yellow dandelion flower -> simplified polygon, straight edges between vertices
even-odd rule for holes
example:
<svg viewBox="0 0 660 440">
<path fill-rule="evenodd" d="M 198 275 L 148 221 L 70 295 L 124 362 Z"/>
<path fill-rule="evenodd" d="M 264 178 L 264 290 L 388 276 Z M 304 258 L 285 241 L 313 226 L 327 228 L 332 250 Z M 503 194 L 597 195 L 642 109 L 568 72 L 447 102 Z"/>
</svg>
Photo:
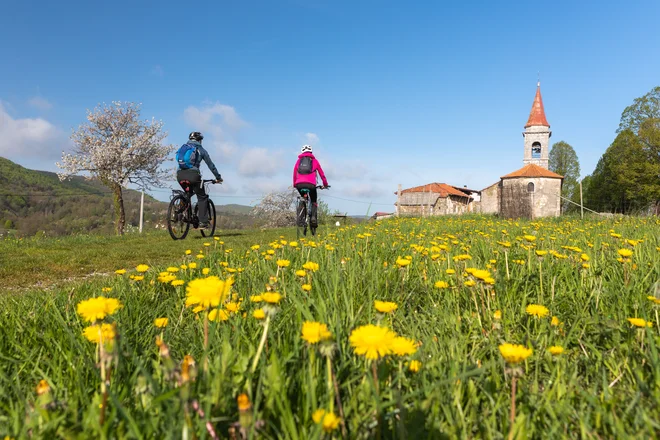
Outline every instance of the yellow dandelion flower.
<svg viewBox="0 0 660 440">
<path fill-rule="evenodd" d="M 277 260 L 276 263 L 278 267 L 283 268 L 287 267 L 290 265 L 290 261 L 288 260 Z"/>
<path fill-rule="evenodd" d="M 191 255 L 192 251 L 189 249 L 185 251 L 185 255 Z"/>
<path fill-rule="evenodd" d="M 529 242 L 533 242 L 536 241 L 537 237 L 532 235 L 524 235 L 524 239 Z"/>
<path fill-rule="evenodd" d="M 319 269 L 319 265 L 320 264 L 309 261 L 302 265 L 303 269 L 305 269 L 314 272 L 318 271 Z"/>
<path fill-rule="evenodd" d="M 197 267 L 197 263 L 195 262 L 192 262 L 188 263 L 188 268 L 191 269 L 196 269 Z"/>
<path fill-rule="evenodd" d="M 112 291 L 112 287 L 103 287 L 102 290 L 102 292 L 107 293 Z"/>
<path fill-rule="evenodd" d="M 239 412 L 243 412 L 247 411 L 251 409 L 251 404 L 249 398 L 246 393 L 242 393 L 237 397 L 237 401 Z"/>
<path fill-rule="evenodd" d="M 77 313 L 82 316 L 85 321 L 94 323 L 93 322 L 104 319 L 107 316 L 114 314 L 122 305 L 117 299 L 100 296 L 101 297 L 92 298 L 80 302 L 77 306 Z"/>
<path fill-rule="evenodd" d="M 515 364 L 520 362 L 524 360 L 532 354 L 532 349 L 529 349 L 521 345 L 505 343 L 506 344 L 499 345 L 499 350 L 505 361 L 511 364 Z"/>
<path fill-rule="evenodd" d="M 36 388 L 36 391 L 37 395 L 41 396 L 42 395 L 50 392 L 50 387 L 47 381 L 43 379 L 41 380 L 40 380 Z"/>
<path fill-rule="evenodd" d="M 323 430 L 327 433 L 329 433 L 337 429 L 341 420 L 332 412 L 329 412 L 324 415 L 322 423 Z"/>
<path fill-rule="evenodd" d="M 349 338 L 349 342 L 354 349 L 355 353 L 364 357 L 369 360 L 376 360 L 390 353 L 391 351 L 390 347 L 393 339 L 396 337 L 395 333 L 386 328 L 369 324 L 357 328 L 353 330 Z"/>
<path fill-rule="evenodd" d="M 456 273 L 457 272 L 453 269 L 446 269 L 446 274 L 451 275 Z"/>
<path fill-rule="evenodd" d="M 546 255 L 547 255 L 548 252 L 544 250 L 536 250 L 535 252 L 537 256 L 542 257 Z"/>
<path fill-rule="evenodd" d="M 488 270 L 475 270 L 471 273 L 474 277 L 483 281 L 484 281 L 493 277 L 492 276 Z"/>
<path fill-rule="evenodd" d="M 168 318 L 164 317 L 165 318 L 158 318 L 154 320 L 154 325 L 159 328 L 163 328 L 167 326 L 169 321 Z"/>
<path fill-rule="evenodd" d="M 323 409 L 318 409 L 312 414 L 312 418 L 314 422 L 314 423 L 318 424 L 321 423 L 322 420 L 325 413 L 325 410 Z"/>
<path fill-rule="evenodd" d="M 443 281 L 437 281 L 436 283 L 435 281 L 434 287 L 440 289 L 445 289 L 449 287 L 449 285 L 447 282 Z"/>
<path fill-rule="evenodd" d="M 307 342 L 311 344 L 315 344 L 321 341 L 327 340 L 331 338 L 332 336 L 331 332 L 327 329 L 327 325 L 317 322 L 304 321 L 303 325 L 301 338 Z"/>
<path fill-rule="evenodd" d="M 177 267 L 171 266 L 167 268 L 166 271 L 170 273 L 175 273 L 179 271 L 180 269 Z"/>
<path fill-rule="evenodd" d="M 262 296 L 260 295 L 253 295 L 250 297 L 250 301 L 256 303 L 262 302 L 263 300 Z"/>
<path fill-rule="evenodd" d="M 197 254 L 196 257 L 198 259 L 203 259 L 205 256 L 202 254 Z"/>
<path fill-rule="evenodd" d="M 645 320 L 641 318 L 629 318 L 627 319 L 631 325 L 635 327 L 639 327 L 643 328 L 644 327 L 652 327 L 653 323 Z"/>
<path fill-rule="evenodd" d="M 416 373 L 417 372 L 420 370 L 422 365 L 420 361 L 415 360 L 411 360 L 408 366 L 408 368 L 409 370 Z"/>
<path fill-rule="evenodd" d="M 647 296 L 647 299 L 655 304 L 660 304 L 660 298 L 656 298 L 655 296 Z"/>
<path fill-rule="evenodd" d="M 304 291 L 311 291 L 312 287 L 312 285 L 310 284 L 304 284 L 301 286 Z"/>
<path fill-rule="evenodd" d="M 218 309 L 214 309 L 209 312 L 208 317 L 209 321 L 225 321 L 229 319 L 229 314 L 226 310 Z"/>
<path fill-rule="evenodd" d="M 238 304 L 234 302 L 230 302 L 225 304 L 225 308 L 228 312 L 237 313 L 239 310 L 239 304 Z"/>
<path fill-rule="evenodd" d="M 404 337 L 398 336 L 393 339 L 390 345 L 390 348 L 393 354 L 400 356 L 410 355 L 416 353 L 417 349 L 415 341 Z"/>
<path fill-rule="evenodd" d="M 399 257 L 396 261 L 396 264 L 401 268 L 405 267 L 411 264 L 411 261 L 408 259 Z"/>
<path fill-rule="evenodd" d="M 262 300 L 270 304 L 277 304 L 281 301 L 282 297 L 283 296 L 279 293 L 275 292 L 267 292 L 261 294 Z"/>
<path fill-rule="evenodd" d="M 549 314 L 549 310 L 544 306 L 535 304 L 531 304 L 526 307 L 526 313 L 535 317 L 540 318 L 547 316 Z"/>
<path fill-rule="evenodd" d="M 124 269 L 119 269 L 115 271 L 116 274 L 121 275 L 125 274 L 127 271 Z"/>
<path fill-rule="evenodd" d="M 306 271 L 301 269 L 302 270 L 297 270 L 295 273 L 295 275 L 301 277 L 305 277 L 306 275 Z"/>
<path fill-rule="evenodd" d="M 265 318 L 265 313 L 263 309 L 258 309 L 253 312 L 252 316 L 256 319 L 260 320 Z"/>
<path fill-rule="evenodd" d="M 184 280 L 176 279 L 172 281 L 171 280 L 171 285 L 175 287 L 181 286 L 185 284 L 185 282 Z"/>
<path fill-rule="evenodd" d="M 140 281 L 144 280 L 144 276 L 142 275 L 135 275 L 131 276 L 131 279 L 135 281 Z"/>
<path fill-rule="evenodd" d="M 216 307 L 225 300 L 231 289 L 233 282 L 232 277 L 224 281 L 212 275 L 211 277 L 196 279 L 189 282 L 186 288 L 186 306 L 196 305 L 207 309 L 212 307 Z"/>
<path fill-rule="evenodd" d="M 203 268 L 202 270 L 202 274 L 204 275 L 208 275 L 210 272 L 210 268 Z"/>
<path fill-rule="evenodd" d="M 464 282 L 464 286 L 468 287 L 472 287 L 476 285 L 476 282 L 473 280 L 468 280 Z"/>
<path fill-rule="evenodd" d="M 548 350 L 553 356 L 557 356 L 563 353 L 564 352 L 564 348 L 560 346 L 550 346 Z"/>
<path fill-rule="evenodd" d="M 582 253 L 580 257 L 582 261 L 587 262 L 591 259 L 590 258 L 587 254 Z"/>
<path fill-rule="evenodd" d="M 391 313 L 396 310 L 398 307 L 397 303 L 376 300 L 375 302 L 374 300 L 374 305 L 377 311 L 381 313 Z"/>
<path fill-rule="evenodd" d="M 620 256 L 626 258 L 630 257 L 633 255 L 633 251 L 629 249 L 620 249 L 617 251 Z"/>
<path fill-rule="evenodd" d="M 551 325 L 554 326 L 559 326 L 560 324 L 560 322 L 557 316 L 552 316 L 551 321 Z"/>
<path fill-rule="evenodd" d="M 500 320 L 502 316 L 502 314 L 501 310 L 496 310 L 493 314 L 493 318 L 496 320 Z"/>
<path fill-rule="evenodd" d="M 104 342 L 108 342 L 114 340 L 116 333 L 114 324 L 106 324 L 98 325 L 99 324 L 86 327 L 83 331 L 83 336 L 91 342 L 98 344 L 102 338 Z"/>
<path fill-rule="evenodd" d="M 141 264 L 135 267 L 136 271 L 142 273 L 146 272 L 149 268 L 149 266 L 145 264 Z"/>
</svg>

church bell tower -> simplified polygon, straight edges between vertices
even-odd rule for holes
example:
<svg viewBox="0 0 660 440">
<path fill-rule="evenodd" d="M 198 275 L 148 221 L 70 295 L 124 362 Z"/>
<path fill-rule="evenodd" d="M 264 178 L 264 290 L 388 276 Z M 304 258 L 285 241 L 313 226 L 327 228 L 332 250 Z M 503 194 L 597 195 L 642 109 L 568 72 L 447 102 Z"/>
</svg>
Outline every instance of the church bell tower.
<svg viewBox="0 0 660 440">
<path fill-rule="evenodd" d="M 549 143 L 551 135 L 550 126 L 546 118 L 540 90 L 540 81 L 537 85 L 537 89 L 531 111 L 523 133 L 524 141 L 524 159 L 523 161 L 525 165 L 534 164 L 542 167 L 548 170 Z"/>
</svg>

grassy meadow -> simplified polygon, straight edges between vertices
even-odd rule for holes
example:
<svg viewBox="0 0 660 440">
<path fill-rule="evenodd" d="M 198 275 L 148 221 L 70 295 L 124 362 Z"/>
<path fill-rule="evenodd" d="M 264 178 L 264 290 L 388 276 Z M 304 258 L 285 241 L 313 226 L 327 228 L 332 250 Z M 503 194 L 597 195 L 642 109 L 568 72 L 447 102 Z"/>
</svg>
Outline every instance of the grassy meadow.
<svg viewBox="0 0 660 440">
<path fill-rule="evenodd" d="M 318 236 L 294 242 L 295 231 L 283 230 L 173 242 L 165 234 L 129 239 L 123 247 L 119 238 L 95 239 L 63 239 L 40 245 L 3 243 L 2 279 L 12 286 L 22 287 L 36 266 L 64 268 L 44 281 L 61 283 L 47 292 L 34 288 L 0 294 L 0 438 L 157 438 L 162 439 L 273 438 L 656 438 L 660 432 L 660 222 L 657 218 L 581 219 L 571 218 L 519 222 L 488 217 L 394 218 L 358 226 L 321 228 Z M 77 276 L 91 272 L 111 272 L 108 276 L 61 284 L 67 272 Z"/>
</svg>

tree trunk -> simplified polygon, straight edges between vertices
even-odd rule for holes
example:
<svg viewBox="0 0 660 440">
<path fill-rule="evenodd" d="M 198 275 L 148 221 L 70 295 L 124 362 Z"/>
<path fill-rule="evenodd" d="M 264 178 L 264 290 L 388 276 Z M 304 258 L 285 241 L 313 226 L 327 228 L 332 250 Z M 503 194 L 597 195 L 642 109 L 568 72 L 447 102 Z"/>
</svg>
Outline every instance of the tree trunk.
<svg viewBox="0 0 660 440">
<path fill-rule="evenodd" d="M 117 220 L 116 225 L 116 229 L 117 235 L 123 235 L 124 231 L 125 221 L 125 213 L 123 201 L 122 187 L 117 184 L 113 184 L 112 189 L 114 194 L 114 198 L 115 216 Z"/>
</svg>

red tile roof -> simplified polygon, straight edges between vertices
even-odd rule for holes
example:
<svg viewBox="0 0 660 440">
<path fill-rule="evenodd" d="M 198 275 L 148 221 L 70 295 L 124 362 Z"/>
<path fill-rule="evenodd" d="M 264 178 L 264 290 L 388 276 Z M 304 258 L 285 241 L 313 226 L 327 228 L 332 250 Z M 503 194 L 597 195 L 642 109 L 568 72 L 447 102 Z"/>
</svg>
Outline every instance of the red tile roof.
<svg viewBox="0 0 660 440">
<path fill-rule="evenodd" d="M 532 126 L 543 126 L 550 127 L 545 115 L 543 103 L 540 90 L 540 84 L 538 84 L 536 93 L 530 114 L 525 128 Z"/>
<path fill-rule="evenodd" d="M 558 178 L 562 180 L 563 176 L 548 170 L 540 166 L 533 164 L 528 164 L 522 168 L 506 175 L 501 177 L 501 179 L 509 178 L 522 177 L 535 177 Z"/>
<path fill-rule="evenodd" d="M 443 183 L 432 183 L 425 185 L 419 186 L 402 190 L 402 194 L 406 193 L 419 192 L 427 192 L 436 193 L 440 195 L 440 197 L 445 198 L 451 195 L 470 198 L 467 194 L 447 184 Z"/>
</svg>

